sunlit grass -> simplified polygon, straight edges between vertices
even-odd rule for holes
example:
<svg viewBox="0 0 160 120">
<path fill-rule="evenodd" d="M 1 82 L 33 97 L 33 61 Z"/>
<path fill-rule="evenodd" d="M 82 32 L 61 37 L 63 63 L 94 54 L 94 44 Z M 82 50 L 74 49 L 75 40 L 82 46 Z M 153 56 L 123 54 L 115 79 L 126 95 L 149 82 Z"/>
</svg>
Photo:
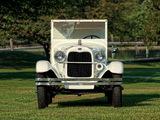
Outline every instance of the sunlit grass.
<svg viewBox="0 0 160 120">
<path fill-rule="evenodd" d="M 35 83 L 35 65 L 36 61 L 44 57 L 31 53 L 27 52 L 21 52 L 28 55 L 25 56 L 32 58 L 28 58 L 23 57 L 27 63 L 22 65 L 22 61 L 18 62 L 11 61 L 11 64 L 6 62 L 3 63 L 4 58 L 0 60 L 0 106 L 0 120 L 104 120 L 140 120 L 159 120 L 160 112 L 160 88 L 159 90 L 160 82 L 160 67 L 154 63 L 141 64 L 126 62 L 128 63 L 124 65 L 125 69 L 124 76 L 131 76 L 129 77 L 123 77 L 123 88 L 124 86 L 123 95 L 123 107 L 119 108 L 115 108 L 107 103 L 103 93 L 97 94 L 91 94 L 83 95 L 79 97 L 75 95 L 57 95 L 54 99 L 53 97 L 53 102 L 48 108 L 39 110 L 37 106 L 37 97 L 35 92 L 36 88 Z M 21 54 L 15 52 L 14 55 L 18 55 L 17 59 L 21 57 Z M 131 78 L 137 76 L 144 76 L 141 78 Z M 31 61 L 33 56 L 35 59 Z M 11 53 L 5 53 L 6 55 Z"/>
</svg>

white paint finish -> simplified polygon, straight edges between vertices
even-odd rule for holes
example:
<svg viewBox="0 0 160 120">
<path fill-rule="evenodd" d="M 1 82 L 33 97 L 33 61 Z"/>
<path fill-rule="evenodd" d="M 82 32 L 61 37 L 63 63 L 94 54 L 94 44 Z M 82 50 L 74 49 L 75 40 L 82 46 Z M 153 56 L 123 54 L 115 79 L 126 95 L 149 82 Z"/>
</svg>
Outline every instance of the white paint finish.
<svg viewBox="0 0 160 120">
<path fill-rule="evenodd" d="M 50 71 L 48 70 L 52 69 L 51 65 L 48 61 L 44 60 L 41 60 L 37 62 L 36 65 L 36 72 L 40 73 Z"/>
<path fill-rule="evenodd" d="M 107 33 L 107 29 L 108 25 L 107 20 L 102 19 L 104 20 L 51 20 L 51 45 L 50 58 L 51 64 L 47 61 L 38 61 L 36 67 L 36 71 L 39 72 L 45 72 L 49 70 L 53 70 L 59 79 L 60 78 L 69 78 L 80 79 L 77 77 L 68 77 L 67 74 L 67 63 L 68 63 L 67 59 L 69 52 L 88 52 L 91 54 L 92 58 L 91 65 L 92 63 L 92 74 L 89 78 L 101 78 L 104 74 L 105 72 L 109 70 L 114 73 L 122 74 L 123 72 L 123 64 L 120 62 L 111 62 L 108 66 L 107 63 L 107 57 L 108 53 L 107 48 L 108 48 Z M 83 89 L 81 90 L 88 89 L 94 89 L 94 85 L 65 85 L 66 90 L 67 89 Z M 66 57 L 65 61 L 61 63 L 60 63 L 56 61 L 55 62 L 54 55 L 57 51 L 62 51 L 65 53 Z M 105 55 L 105 59 L 102 61 L 98 61 L 95 56 L 99 51 Z M 100 39 L 95 38 L 91 39 L 92 38 L 82 39 L 87 36 L 89 35 L 95 35 L 100 37 Z M 94 81 L 81 81 L 84 82 L 96 82 Z M 98 69 L 98 65 L 102 65 L 101 69 L 100 66 Z M 81 41 L 81 44 L 78 43 Z"/>
<path fill-rule="evenodd" d="M 115 61 L 111 62 L 108 66 L 108 70 L 109 70 L 113 73 L 122 74 L 124 71 L 123 67 L 123 63 L 118 61 Z"/>
</svg>

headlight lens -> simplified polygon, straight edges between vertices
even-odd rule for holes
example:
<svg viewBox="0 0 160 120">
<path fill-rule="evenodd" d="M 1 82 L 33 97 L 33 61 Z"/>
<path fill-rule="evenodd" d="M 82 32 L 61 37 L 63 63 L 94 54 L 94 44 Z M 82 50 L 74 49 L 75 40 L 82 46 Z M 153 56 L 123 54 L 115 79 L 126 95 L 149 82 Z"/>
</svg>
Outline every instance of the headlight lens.
<svg viewBox="0 0 160 120">
<path fill-rule="evenodd" d="M 100 52 L 98 52 L 98 54 L 97 52 L 95 56 L 96 58 L 96 59 L 100 61 L 104 60 L 105 56 Z"/>
<path fill-rule="evenodd" d="M 54 56 L 55 60 L 58 62 L 64 62 L 66 57 L 65 53 L 62 51 L 57 51 Z"/>
</svg>

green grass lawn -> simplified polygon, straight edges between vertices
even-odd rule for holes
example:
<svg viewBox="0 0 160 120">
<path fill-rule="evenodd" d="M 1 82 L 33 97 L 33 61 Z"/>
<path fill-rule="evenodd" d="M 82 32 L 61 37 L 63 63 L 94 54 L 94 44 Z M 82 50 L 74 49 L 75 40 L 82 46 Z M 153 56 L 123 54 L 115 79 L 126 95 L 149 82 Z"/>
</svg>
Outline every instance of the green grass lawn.
<svg viewBox="0 0 160 120">
<path fill-rule="evenodd" d="M 114 108 L 109 104 L 106 103 L 106 99 L 103 94 L 91 94 L 83 95 L 80 97 L 73 95 L 59 95 L 53 98 L 53 103 L 48 108 L 39 110 L 37 107 L 37 97 L 35 92 L 36 88 L 34 84 L 35 72 L 35 65 L 36 61 L 41 59 L 45 59 L 44 57 L 37 54 L 23 51 L 4 51 L 0 53 L 0 120 L 104 120 L 138 120 L 159 120 L 160 112 L 160 63 L 142 63 L 144 64 L 136 63 L 129 63 L 125 64 L 125 71 L 123 81 L 123 88 L 124 86 L 123 95 L 123 107 L 119 108 Z M 137 78 L 136 76 L 142 76 Z"/>
</svg>

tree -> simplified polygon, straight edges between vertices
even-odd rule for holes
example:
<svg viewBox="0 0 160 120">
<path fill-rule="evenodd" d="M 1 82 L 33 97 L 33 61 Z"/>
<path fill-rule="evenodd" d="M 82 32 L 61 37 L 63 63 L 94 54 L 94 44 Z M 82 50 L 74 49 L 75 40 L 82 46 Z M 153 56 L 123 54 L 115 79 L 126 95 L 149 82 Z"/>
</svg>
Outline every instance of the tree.
<svg viewBox="0 0 160 120">
<path fill-rule="evenodd" d="M 109 34 L 114 36 L 117 40 L 126 40 L 124 39 L 137 41 L 139 38 L 143 38 L 144 42 L 146 46 L 150 46 L 153 41 L 160 41 L 160 25 L 159 21 L 160 17 L 160 4 L 159 0 L 130 0 L 132 1 L 124 0 L 77 0 L 79 1 L 71 0 L 37 0 L 39 1 L 32 0 L 28 1 L 24 0 L 2 0 L 0 6 L 0 21 L 1 25 L 0 28 L 1 32 L 0 33 L 0 37 L 1 45 L 8 43 L 11 38 L 15 42 L 24 42 L 29 41 L 33 42 L 38 43 L 44 47 L 47 56 L 49 59 L 50 37 L 50 20 L 53 19 L 108 19 L 109 23 Z"/>
<path fill-rule="evenodd" d="M 50 39 L 49 33 L 50 27 L 48 27 L 48 24 L 50 24 L 50 20 L 46 19 L 48 14 L 54 16 L 53 11 L 54 10 L 52 6 L 58 3 L 56 3 L 50 0 L 46 1 L 41 0 L 37 1 L 33 1 L 17 0 L 9 0 L 7 1 L 2 1 L 0 6 L 1 10 L 0 23 L 1 21 L 2 25 L 0 28 L 2 32 L 0 34 L 1 34 L 0 38 L 1 42 L 2 40 L 7 42 L 9 39 L 13 39 L 15 43 L 15 40 L 19 40 L 23 41 L 27 39 L 33 42 L 36 42 L 40 44 L 44 47 L 46 54 L 47 58 L 49 55 L 49 37 Z M 45 19 L 44 17 L 45 15 Z"/>
<path fill-rule="evenodd" d="M 5 40 L 3 39 L 10 40 L 8 39 L 21 40 L 27 39 L 29 40 L 40 44 L 43 46 L 46 53 L 47 58 L 49 58 L 50 38 L 50 20 L 53 19 L 71 19 L 75 18 L 78 19 L 82 18 L 86 18 L 86 14 L 87 8 L 93 5 L 94 6 L 98 0 L 81 0 L 77 1 L 71 0 L 54 0 L 56 1 L 50 0 L 45 0 L 47 1 L 42 0 L 34 1 L 35 0 L 30 1 L 20 0 L 11 0 L 5 1 L 3 0 L 0 5 L 1 10 L 0 23 L 1 21 L 2 25 L 0 28 L 2 32 L 0 33 L 1 35 L 0 40 Z"/>
<path fill-rule="evenodd" d="M 153 1 L 149 0 L 142 0 L 140 3 L 135 6 L 133 10 L 135 11 L 134 13 L 129 16 L 129 20 L 128 20 L 130 28 L 130 36 L 136 40 L 136 42 L 139 38 L 142 39 L 144 44 L 145 44 L 146 48 L 146 57 L 148 57 L 150 47 L 152 46 L 152 43 L 158 41 L 159 37 L 159 33 L 160 27 L 159 28 L 160 22 L 159 23 L 160 16 L 159 18 L 160 14 L 159 12 L 154 6 L 154 5 Z"/>
<path fill-rule="evenodd" d="M 125 4 L 126 0 L 120 0 L 122 1 L 116 0 L 100 0 L 99 5 L 95 8 L 93 8 L 89 14 L 89 18 L 90 17 L 94 19 L 106 19 L 108 20 L 109 32 L 110 35 L 115 37 L 117 39 L 121 40 L 123 38 L 125 31 L 125 19 L 123 17 L 123 12 L 125 9 Z"/>
<path fill-rule="evenodd" d="M 156 42 L 157 40 L 159 46 L 160 44 L 160 1 L 158 0 L 150 0 L 149 3 L 154 7 L 151 9 L 153 13 L 153 16 L 150 17 L 152 17 L 153 27 L 152 33 L 154 37 L 153 37 Z"/>
</svg>

